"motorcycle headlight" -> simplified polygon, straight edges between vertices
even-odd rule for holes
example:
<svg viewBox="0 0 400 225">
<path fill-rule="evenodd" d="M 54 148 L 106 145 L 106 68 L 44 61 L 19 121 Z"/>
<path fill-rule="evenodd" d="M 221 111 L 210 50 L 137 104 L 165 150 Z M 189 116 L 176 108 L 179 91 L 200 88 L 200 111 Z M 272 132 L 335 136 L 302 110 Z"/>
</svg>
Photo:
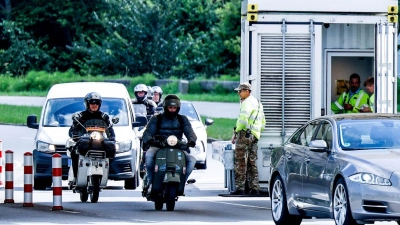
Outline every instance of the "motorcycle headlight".
<svg viewBox="0 0 400 225">
<path fill-rule="evenodd" d="M 132 148 L 132 141 L 130 140 L 127 141 L 119 142 L 116 143 L 116 153 L 120 153 L 130 151 Z"/>
<path fill-rule="evenodd" d="M 45 152 L 54 153 L 55 151 L 55 145 L 39 141 L 37 143 L 37 150 L 41 152 Z"/>
<path fill-rule="evenodd" d="M 168 145 L 173 146 L 175 146 L 177 144 L 178 140 L 176 136 L 172 135 L 170 135 L 167 139 L 167 141 Z"/>
<path fill-rule="evenodd" d="M 355 182 L 357 182 L 367 184 L 376 185 L 387 186 L 391 186 L 391 184 L 390 180 L 379 176 L 371 173 L 359 173 L 349 176 L 349 179 Z"/>
<path fill-rule="evenodd" d="M 103 137 L 102 133 L 94 131 L 95 132 L 91 132 L 90 134 L 90 138 L 94 140 L 102 140 L 103 138 Z"/>
</svg>

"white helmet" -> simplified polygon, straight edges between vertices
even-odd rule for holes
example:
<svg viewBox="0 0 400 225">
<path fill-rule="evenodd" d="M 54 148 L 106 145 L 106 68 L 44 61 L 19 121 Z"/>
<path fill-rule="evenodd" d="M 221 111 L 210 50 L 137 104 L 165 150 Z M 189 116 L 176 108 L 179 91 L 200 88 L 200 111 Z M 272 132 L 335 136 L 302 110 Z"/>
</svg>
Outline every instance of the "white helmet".
<svg viewBox="0 0 400 225">
<path fill-rule="evenodd" d="M 148 90 L 147 86 L 144 84 L 139 84 L 135 86 L 134 91 L 135 96 L 138 101 L 138 102 L 142 102 L 147 96 Z M 145 95 L 141 97 L 140 98 L 137 94 L 137 92 L 145 92 Z"/>
</svg>

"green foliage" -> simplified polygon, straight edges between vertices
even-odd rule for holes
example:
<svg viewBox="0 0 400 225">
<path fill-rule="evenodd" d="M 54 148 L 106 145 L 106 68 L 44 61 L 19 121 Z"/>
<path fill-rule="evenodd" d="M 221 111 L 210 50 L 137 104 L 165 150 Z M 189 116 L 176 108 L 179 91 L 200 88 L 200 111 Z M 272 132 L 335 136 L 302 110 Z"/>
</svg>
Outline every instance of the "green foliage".
<svg viewBox="0 0 400 225">
<path fill-rule="evenodd" d="M 133 77 L 137 74 L 151 73 L 158 79 L 167 78 L 174 76 L 185 79 L 192 79 L 200 75 L 208 77 L 217 77 L 221 74 L 238 74 L 240 41 L 240 0 L 230 0 L 226 1 L 216 0 L 109 0 L 90 1 L 86 0 L 55 0 L 51 1 L 43 0 L 22 0 L 13 2 L 12 14 L 9 20 L 2 20 L 0 34 L 2 38 L 0 42 L 0 73 L 12 76 L 24 76 L 30 71 L 64 72 L 71 69 L 84 76 L 89 75 L 96 75 L 112 76 L 116 74 Z M 46 81 L 42 89 L 52 81 Z"/>
</svg>

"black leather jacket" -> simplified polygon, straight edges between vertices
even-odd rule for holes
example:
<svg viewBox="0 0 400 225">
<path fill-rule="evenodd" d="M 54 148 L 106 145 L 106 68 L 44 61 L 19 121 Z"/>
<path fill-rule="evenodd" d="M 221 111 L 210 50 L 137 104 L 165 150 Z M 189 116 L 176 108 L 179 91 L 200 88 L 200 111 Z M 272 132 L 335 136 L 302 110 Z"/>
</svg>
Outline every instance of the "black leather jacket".
<svg viewBox="0 0 400 225">
<path fill-rule="evenodd" d="M 192 141 L 196 143 L 197 137 L 188 119 L 185 115 L 181 115 L 183 123 L 181 126 L 177 117 L 170 119 L 163 113 L 161 115 L 162 121 L 160 125 L 160 129 L 157 131 L 157 116 L 152 117 L 147 125 L 146 129 L 143 134 L 143 143 L 145 144 L 155 136 L 153 135 L 162 135 L 164 136 L 175 135 L 180 141 L 185 133 L 188 143 Z"/>
<path fill-rule="evenodd" d="M 81 116 L 79 120 L 79 122 L 83 125 L 84 125 L 86 121 L 93 119 L 99 119 L 104 121 L 107 125 L 108 127 L 110 124 L 110 120 L 108 115 L 107 114 L 100 111 L 95 112 L 91 112 L 87 110 L 86 111 L 82 111 L 80 114 Z M 80 125 L 75 121 L 74 121 L 72 126 L 70 127 L 69 132 L 69 136 L 71 137 L 75 135 L 79 135 L 79 136 L 86 132 L 86 130 Z M 106 130 L 106 131 L 108 138 L 116 140 L 115 139 L 115 133 L 112 126 L 110 128 Z"/>
</svg>

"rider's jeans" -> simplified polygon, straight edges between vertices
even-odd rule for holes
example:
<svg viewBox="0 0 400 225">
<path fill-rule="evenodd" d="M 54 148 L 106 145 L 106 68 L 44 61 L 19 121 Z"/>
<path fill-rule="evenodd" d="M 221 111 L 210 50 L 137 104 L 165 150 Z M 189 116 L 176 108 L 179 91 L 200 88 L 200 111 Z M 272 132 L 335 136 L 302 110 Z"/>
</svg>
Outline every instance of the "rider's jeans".
<svg viewBox="0 0 400 225">
<path fill-rule="evenodd" d="M 155 163 L 154 159 L 155 157 L 156 152 L 160 149 L 156 147 L 151 146 L 148 150 L 145 157 L 146 158 L 146 162 L 147 178 L 149 182 L 151 182 L 153 178 Z M 186 170 L 185 183 L 188 179 L 188 178 L 192 172 L 196 163 L 196 160 L 194 156 L 190 155 L 185 151 L 183 151 L 185 155 L 186 159 Z"/>
</svg>

